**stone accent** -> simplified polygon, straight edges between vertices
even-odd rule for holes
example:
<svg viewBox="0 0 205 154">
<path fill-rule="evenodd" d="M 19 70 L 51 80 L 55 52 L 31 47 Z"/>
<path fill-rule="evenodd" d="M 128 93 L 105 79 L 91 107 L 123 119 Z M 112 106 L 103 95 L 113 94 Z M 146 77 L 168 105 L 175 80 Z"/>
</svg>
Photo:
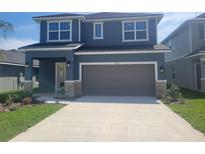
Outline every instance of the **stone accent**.
<svg viewBox="0 0 205 154">
<path fill-rule="evenodd" d="M 201 92 L 205 92 L 205 78 L 201 78 L 200 81 L 201 79 Z"/>
<path fill-rule="evenodd" d="M 72 98 L 73 97 L 77 97 L 81 95 L 81 82 L 77 80 L 71 80 L 69 81 L 65 81 L 65 89 L 64 87 L 65 91 L 65 96 L 68 97 Z"/>
<path fill-rule="evenodd" d="M 81 88 L 81 81 L 75 81 L 75 95 L 77 96 L 81 96 L 82 95 Z"/>
<path fill-rule="evenodd" d="M 167 87 L 166 86 L 166 80 L 159 80 L 155 82 L 155 93 L 156 97 L 160 97 L 159 98 L 166 94 Z"/>
<path fill-rule="evenodd" d="M 24 91 L 27 93 L 31 94 L 32 92 L 32 84 L 33 82 L 29 80 L 25 80 L 24 83 Z"/>
</svg>

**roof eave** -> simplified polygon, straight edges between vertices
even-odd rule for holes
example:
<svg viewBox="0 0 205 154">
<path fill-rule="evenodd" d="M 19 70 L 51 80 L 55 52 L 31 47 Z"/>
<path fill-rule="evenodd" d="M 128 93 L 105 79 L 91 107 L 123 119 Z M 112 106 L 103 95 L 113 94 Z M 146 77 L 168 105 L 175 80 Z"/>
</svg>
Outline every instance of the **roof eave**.
<svg viewBox="0 0 205 154">
<path fill-rule="evenodd" d="M 180 30 L 185 26 L 188 24 L 190 24 L 190 20 L 188 20 L 183 23 L 172 32 L 164 39 L 159 43 L 162 43 L 163 44 L 171 39 L 172 35 L 173 36 Z"/>
<path fill-rule="evenodd" d="M 124 20 L 133 20 L 137 19 L 135 20 L 139 19 L 152 18 L 157 18 L 157 23 L 159 23 L 163 17 L 163 14 L 159 15 L 151 16 L 153 15 L 148 16 L 150 15 L 144 16 L 140 16 L 130 17 L 126 17 L 112 18 L 104 18 L 92 19 L 88 19 L 84 20 L 87 22 L 100 21 L 109 21 Z"/>
<path fill-rule="evenodd" d="M 79 48 L 85 44 L 84 43 L 80 44 L 74 47 L 56 47 L 52 46 L 48 47 L 26 47 L 18 48 L 23 50 L 26 51 L 48 51 L 53 50 L 51 51 L 56 50 L 62 50 L 60 51 L 65 50 L 69 50 L 70 51 L 75 50 Z"/>
<path fill-rule="evenodd" d="M 85 16 L 65 16 L 61 17 L 33 17 L 32 19 L 38 23 L 40 23 L 40 21 L 45 20 L 51 20 L 49 21 L 56 20 L 64 20 L 77 19 L 81 19 L 83 22 L 85 20 Z"/>
<path fill-rule="evenodd" d="M 164 53 L 171 52 L 171 50 L 167 50 L 168 49 L 164 50 L 148 50 L 144 51 L 146 50 L 143 50 L 139 51 L 141 50 L 131 51 L 100 51 L 96 52 L 92 51 L 82 52 L 79 51 L 74 53 L 76 55 L 110 55 L 125 54 L 153 54 Z"/>
<path fill-rule="evenodd" d="M 191 55 L 190 55 L 184 58 L 187 59 L 194 58 L 202 56 L 205 56 L 205 52 L 201 51 L 198 52 L 198 53 Z M 204 53 L 199 53 L 202 52 Z"/>
<path fill-rule="evenodd" d="M 173 36 L 180 30 L 185 26 L 188 24 L 190 24 L 198 21 L 199 22 L 203 21 L 204 23 L 205 19 L 205 18 L 194 18 L 186 21 L 177 28 L 170 34 L 164 39 L 160 42 L 163 43 L 164 43 L 170 40 L 172 37 Z"/>
</svg>

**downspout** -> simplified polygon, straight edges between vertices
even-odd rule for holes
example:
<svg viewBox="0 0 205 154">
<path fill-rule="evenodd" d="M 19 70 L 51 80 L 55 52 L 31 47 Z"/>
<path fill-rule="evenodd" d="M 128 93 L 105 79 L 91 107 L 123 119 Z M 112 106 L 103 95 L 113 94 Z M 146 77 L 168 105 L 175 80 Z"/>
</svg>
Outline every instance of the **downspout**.
<svg viewBox="0 0 205 154">
<path fill-rule="evenodd" d="M 192 41 L 192 26 L 190 22 L 189 25 L 189 39 L 190 49 L 189 53 L 192 53 L 193 52 Z"/>
</svg>

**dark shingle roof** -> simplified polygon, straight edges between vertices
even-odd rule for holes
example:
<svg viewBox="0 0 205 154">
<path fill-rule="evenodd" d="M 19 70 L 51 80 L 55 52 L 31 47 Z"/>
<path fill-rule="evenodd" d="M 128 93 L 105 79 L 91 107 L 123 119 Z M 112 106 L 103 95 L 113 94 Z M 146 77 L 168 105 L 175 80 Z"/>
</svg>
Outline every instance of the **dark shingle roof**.
<svg viewBox="0 0 205 154">
<path fill-rule="evenodd" d="M 25 65 L 25 53 L 21 50 L 6 50 L 0 49 L 0 62 L 8 63 L 17 64 Z M 33 62 L 33 66 L 39 66 L 39 61 L 35 60 Z"/>
<path fill-rule="evenodd" d="M 71 47 L 76 47 L 80 45 L 82 45 L 82 43 L 76 43 L 62 42 L 47 42 L 45 43 L 37 43 L 30 45 L 19 48 L 19 49 L 23 49 L 36 48 L 51 48 L 58 47 L 60 48 L 69 47 L 73 48 Z"/>
<path fill-rule="evenodd" d="M 109 52 L 116 51 L 118 52 L 123 51 L 121 52 L 126 51 L 139 51 L 154 50 L 152 51 L 157 50 L 157 51 L 162 50 L 169 50 L 171 49 L 166 46 L 162 44 L 157 44 L 155 45 L 137 45 L 129 46 L 131 45 L 124 46 L 126 45 L 120 46 L 103 46 L 93 47 L 83 46 L 77 50 L 78 54 L 80 52 L 102 52 L 109 51 L 107 52 L 111 51 Z"/>
<path fill-rule="evenodd" d="M 159 16 L 161 20 L 163 14 L 149 13 L 139 13 L 117 12 L 100 12 L 98 13 L 86 13 L 84 14 L 80 13 L 82 14 L 74 13 L 66 13 L 51 15 L 41 16 L 33 17 L 34 20 L 36 20 L 44 18 L 55 18 L 60 17 L 58 18 L 63 17 L 73 17 L 71 16 L 80 17 L 85 17 L 87 19 L 102 19 L 117 18 L 115 19 L 120 18 L 137 17 L 155 16 Z"/>
<path fill-rule="evenodd" d="M 19 50 L 6 50 L 0 49 L 0 62 L 11 63 L 16 64 L 20 64 L 24 65 L 25 63 L 25 56 L 24 52 L 23 52 Z"/>
<path fill-rule="evenodd" d="M 95 13 L 89 14 L 85 16 L 87 20 L 88 19 L 103 19 L 116 18 L 120 18 L 133 17 L 137 17 L 152 16 L 162 16 L 162 14 L 158 14 L 144 13 L 129 13 L 123 12 L 125 13 L 121 12 L 98 12 L 100 13 Z"/>
</svg>

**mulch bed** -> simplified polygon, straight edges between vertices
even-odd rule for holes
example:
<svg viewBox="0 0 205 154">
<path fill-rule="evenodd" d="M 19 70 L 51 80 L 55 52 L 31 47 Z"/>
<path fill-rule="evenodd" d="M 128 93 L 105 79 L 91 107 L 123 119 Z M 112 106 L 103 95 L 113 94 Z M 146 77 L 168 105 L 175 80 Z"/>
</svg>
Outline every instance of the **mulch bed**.
<svg viewBox="0 0 205 154">
<path fill-rule="evenodd" d="M 31 104 L 27 104 L 25 105 L 24 103 L 20 102 L 16 102 L 8 104 L 2 103 L 0 103 L 0 112 L 8 112 L 15 111 L 17 107 L 18 108 L 32 107 L 33 104 L 42 104 L 42 102 L 37 101 L 39 100 L 33 99 L 32 100 Z"/>
</svg>

